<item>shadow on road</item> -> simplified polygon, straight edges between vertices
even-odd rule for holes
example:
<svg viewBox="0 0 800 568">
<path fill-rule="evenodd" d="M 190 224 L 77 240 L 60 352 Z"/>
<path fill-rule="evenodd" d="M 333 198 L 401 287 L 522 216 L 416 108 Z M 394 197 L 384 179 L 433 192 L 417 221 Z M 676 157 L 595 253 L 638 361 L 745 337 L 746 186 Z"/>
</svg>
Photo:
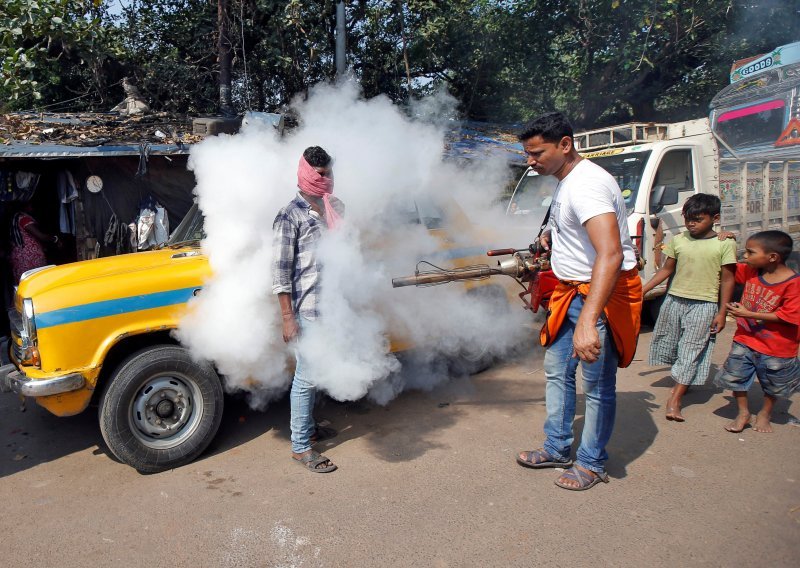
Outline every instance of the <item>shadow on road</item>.
<svg viewBox="0 0 800 568">
<path fill-rule="evenodd" d="M 97 445 L 100 435 L 95 412 L 90 410 L 77 416 L 62 418 L 56 417 L 29 400 L 25 406 L 26 410 L 21 412 L 22 403 L 16 395 L 5 393 L 0 396 L 0 438 L 3 446 L 0 455 L 0 478 L 8 476 L 86 449 Z"/>
<path fill-rule="evenodd" d="M 655 440 L 658 430 L 653 415 L 661 406 L 655 402 L 655 396 L 647 391 L 629 392 L 617 392 L 617 408 L 614 432 L 607 449 L 609 456 L 607 471 L 609 475 L 615 478 L 624 478 L 627 474 L 627 466 L 645 453 Z M 574 426 L 575 438 L 573 445 L 575 451 L 578 447 L 582 430 L 584 426 L 585 398 L 581 395 L 578 399 Z"/>
<path fill-rule="evenodd" d="M 96 407 L 90 407 L 80 414 L 72 417 L 56 417 L 29 400 L 25 404 L 26 411 L 22 412 L 20 399 L 8 392 L 0 396 L 0 438 L 2 445 L 0 456 L 0 478 L 32 468 L 40 464 L 56 460 L 74 453 L 94 448 L 93 454 L 118 462 L 105 445 L 99 430 Z M 250 410 L 245 401 L 235 397 L 226 396 L 224 413 L 219 432 L 210 446 L 199 459 L 232 449 L 274 428 L 277 421 L 282 420 L 288 423 L 288 408 L 284 417 L 274 412 L 259 412 Z"/>
</svg>

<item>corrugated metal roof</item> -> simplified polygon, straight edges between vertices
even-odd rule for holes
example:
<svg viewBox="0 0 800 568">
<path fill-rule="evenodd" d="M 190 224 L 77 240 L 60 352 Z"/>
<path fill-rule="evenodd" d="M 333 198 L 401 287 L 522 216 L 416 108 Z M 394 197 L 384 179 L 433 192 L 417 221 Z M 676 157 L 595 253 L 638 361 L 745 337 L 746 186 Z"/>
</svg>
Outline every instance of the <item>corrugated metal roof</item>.
<svg viewBox="0 0 800 568">
<path fill-rule="evenodd" d="M 145 148 L 138 145 L 112 145 L 88 146 L 75 146 L 51 144 L 35 144 L 14 142 L 0 146 L 0 158 L 9 158 L 62 159 L 92 157 L 139 156 Z M 153 145 L 147 144 L 148 155 L 184 155 L 189 153 L 189 145 L 178 146 L 165 144 Z"/>
<path fill-rule="evenodd" d="M 146 152 L 152 155 L 187 155 L 191 144 L 203 138 L 193 134 L 191 122 L 188 117 L 169 115 L 165 113 L 127 117 L 112 113 L 11 113 L 0 116 L 0 159 L 51 159 L 120 156 L 136 156 Z"/>
</svg>

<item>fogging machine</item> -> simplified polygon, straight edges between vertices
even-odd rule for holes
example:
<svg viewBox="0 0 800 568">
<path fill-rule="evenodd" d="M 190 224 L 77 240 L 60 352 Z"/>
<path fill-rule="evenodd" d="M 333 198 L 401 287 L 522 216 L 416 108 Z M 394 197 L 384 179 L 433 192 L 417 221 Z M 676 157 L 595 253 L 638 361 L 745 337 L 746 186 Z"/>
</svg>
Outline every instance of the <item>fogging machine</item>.
<svg viewBox="0 0 800 568">
<path fill-rule="evenodd" d="M 442 268 L 426 261 L 418 262 L 414 275 L 391 279 L 394 288 L 412 286 L 422 287 L 469 280 L 482 280 L 497 275 L 505 275 L 513 278 L 524 288 L 519 296 L 527 309 L 537 312 L 542 300 L 544 291 L 541 286 L 540 271 L 550 269 L 548 252 L 543 249 L 538 240 L 525 249 L 496 249 L 487 251 L 486 256 L 494 257 L 511 255 L 509 258 L 498 260 L 496 268 L 483 264 L 451 269 Z"/>
</svg>

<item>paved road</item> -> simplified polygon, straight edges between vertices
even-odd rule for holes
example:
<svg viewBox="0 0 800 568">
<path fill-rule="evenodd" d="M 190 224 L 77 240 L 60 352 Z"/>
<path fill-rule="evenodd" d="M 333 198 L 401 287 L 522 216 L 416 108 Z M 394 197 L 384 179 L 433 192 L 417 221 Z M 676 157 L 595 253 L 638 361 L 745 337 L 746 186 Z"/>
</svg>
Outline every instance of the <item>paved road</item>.
<svg viewBox="0 0 800 568">
<path fill-rule="evenodd" d="M 668 423 L 662 416 L 669 388 L 668 369 L 647 367 L 642 361 L 651 336 L 644 332 L 635 364 L 620 373 L 617 427 L 609 449 L 611 482 L 584 493 L 567 492 L 552 484 L 558 472 L 525 470 L 514 463 L 515 451 L 538 445 L 544 416 L 541 353 L 526 356 L 469 379 L 454 380 L 430 393 L 406 393 L 387 406 L 326 402 L 318 412 L 342 433 L 323 448 L 341 467 L 331 475 L 311 475 L 290 461 L 285 400 L 263 413 L 249 410 L 241 402 L 229 401 L 220 433 L 210 451 L 197 462 L 170 472 L 146 476 L 111 460 L 103 451 L 94 413 L 61 420 L 32 405 L 22 414 L 13 395 L 0 395 L 0 500 L 0 557 L 4 566 L 241 566 L 286 567 L 347 566 L 746 566 L 796 566 L 800 551 L 800 428 L 791 424 L 790 405 L 779 405 L 775 434 L 727 434 L 721 427 L 733 415 L 729 397 L 711 387 L 687 394 L 686 424 Z M 731 325 L 720 340 L 714 361 L 721 363 L 730 343 Z"/>
</svg>

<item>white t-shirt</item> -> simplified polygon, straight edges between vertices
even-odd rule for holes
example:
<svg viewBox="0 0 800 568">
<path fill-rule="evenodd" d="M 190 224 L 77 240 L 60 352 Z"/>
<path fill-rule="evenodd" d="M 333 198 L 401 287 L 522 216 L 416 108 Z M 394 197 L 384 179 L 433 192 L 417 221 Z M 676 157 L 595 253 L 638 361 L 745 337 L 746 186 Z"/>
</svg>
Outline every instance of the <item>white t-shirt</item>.
<svg viewBox="0 0 800 568">
<path fill-rule="evenodd" d="M 552 270 L 559 279 L 587 282 L 591 280 L 593 266 L 596 259 L 596 252 L 590 240 L 584 224 L 590 219 L 603 213 L 614 213 L 617 217 L 623 252 L 622 270 L 628 270 L 636 266 L 636 258 L 627 223 L 627 216 L 624 201 L 617 182 L 606 170 L 587 159 L 583 159 L 574 168 L 558 185 L 554 194 L 550 221 L 552 250 L 551 259 Z"/>
</svg>

